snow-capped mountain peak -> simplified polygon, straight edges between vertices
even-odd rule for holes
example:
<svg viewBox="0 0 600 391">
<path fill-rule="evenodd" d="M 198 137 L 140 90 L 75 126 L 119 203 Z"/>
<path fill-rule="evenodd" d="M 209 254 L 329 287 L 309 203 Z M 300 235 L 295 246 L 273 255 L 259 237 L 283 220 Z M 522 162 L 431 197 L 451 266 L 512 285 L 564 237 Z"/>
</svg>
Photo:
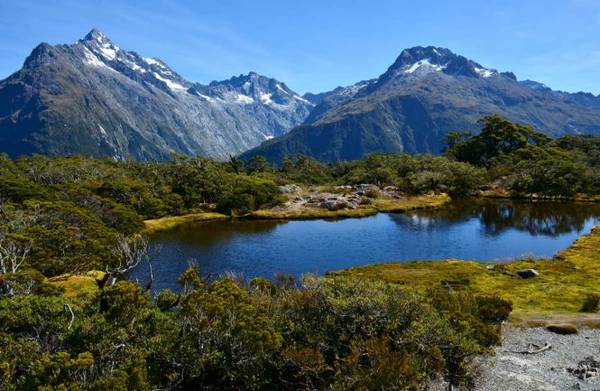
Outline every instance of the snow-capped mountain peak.
<svg viewBox="0 0 600 391">
<path fill-rule="evenodd" d="M 6 137 L 18 144 L 20 153 L 89 154 L 96 156 L 111 156 L 117 159 L 132 157 L 151 160 L 166 159 L 176 153 L 224 158 L 251 148 L 266 140 L 283 134 L 304 121 L 313 105 L 288 88 L 284 83 L 254 72 L 207 85 L 187 81 L 168 66 L 166 62 L 152 56 L 143 56 L 118 46 L 106 35 L 95 29 L 75 43 L 68 45 L 52 45 L 45 43 L 38 45 L 27 58 L 22 69 L 0 83 L 0 107 L 16 107 L 14 112 L 18 113 L 23 108 L 6 102 L 37 102 L 27 104 L 37 110 L 29 118 L 42 126 L 39 131 L 23 118 L 18 123 L 5 119 L 18 116 L 0 117 L 0 146 L 6 145 Z M 49 107 L 53 115 L 42 118 L 43 112 L 38 107 Z M 40 104 L 46 96 L 59 97 Z M 31 138 L 22 137 L 22 129 L 30 133 Z M 77 146 L 68 140 L 78 139 Z M 29 140 L 45 140 L 36 144 Z"/>
<path fill-rule="evenodd" d="M 487 78 L 499 75 L 497 71 L 493 69 L 489 69 L 473 61 L 454 53 L 448 49 L 437 47 L 421 47 L 419 46 L 403 50 L 395 62 L 383 76 L 387 79 L 402 75 L 421 76 L 434 72 L 440 72 L 448 75 L 457 76 L 463 76 L 479 78 Z"/>
</svg>

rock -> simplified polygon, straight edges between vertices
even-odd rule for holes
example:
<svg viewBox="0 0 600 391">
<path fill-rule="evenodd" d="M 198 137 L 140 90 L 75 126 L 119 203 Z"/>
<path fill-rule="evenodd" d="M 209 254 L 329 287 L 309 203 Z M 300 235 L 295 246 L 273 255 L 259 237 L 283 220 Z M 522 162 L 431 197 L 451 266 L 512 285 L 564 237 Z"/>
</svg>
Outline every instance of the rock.
<svg viewBox="0 0 600 391">
<path fill-rule="evenodd" d="M 371 190 L 378 191 L 380 190 L 379 187 L 373 184 L 358 184 L 360 185 L 356 185 L 355 188 L 356 190 L 366 192 L 364 191 Z"/>
<path fill-rule="evenodd" d="M 328 210 L 333 211 L 337 210 L 337 203 L 336 201 L 328 200 L 321 203 L 321 207 Z"/>
<path fill-rule="evenodd" d="M 539 272 L 534 269 L 522 269 L 524 270 L 520 270 L 516 273 L 522 278 L 525 279 L 535 277 L 539 275 Z"/>
<path fill-rule="evenodd" d="M 546 327 L 546 331 L 547 330 L 554 333 L 562 335 L 567 335 L 578 334 L 578 331 L 575 325 L 569 324 L 551 324 Z"/>
<path fill-rule="evenodd" d="M 339 186 L 335 186 L 335 190 L 342 191 L 350 191 L 354 188 L 350 185 L 341 185 Z"/>
<path fill-rule="evenodd" d="M 348 203 L 344 201 L 331 200 L 327 200 L 321 203 L 322 208 L 332 211 L 335 211 L 346 208 L 348 207 Z"/>
<path fill-rule="evenodd" d="M 301 187 L 297 185 L 293 184 L 291 184 L 287 185 L 279 186 L 279 190 L 283 193 L 289 194 L 287 193 L 293 193 L 297 192 L 301 190 Z"/>
</svg>

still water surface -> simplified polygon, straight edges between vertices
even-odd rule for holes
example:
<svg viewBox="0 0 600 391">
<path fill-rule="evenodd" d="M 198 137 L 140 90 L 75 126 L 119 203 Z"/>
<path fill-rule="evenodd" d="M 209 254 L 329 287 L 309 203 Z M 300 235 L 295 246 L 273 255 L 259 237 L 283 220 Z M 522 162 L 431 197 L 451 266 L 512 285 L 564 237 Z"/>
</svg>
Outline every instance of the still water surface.
<svg viewBox="0 0 600 391">
<path fill-rule="evenodd" d="M 579 236 L 590 231 L 594 225 L 600 224 L 600 204 L 538 203 L 474 199 L 453 203 L 444 209 L 415 211 L 402 214 L 381 214 L 360 219 L 293 221 L 220 221 L 189 224 L 151 236 L 154 277 L 154 289 L 177 288 L 176 278 L 193 260 L 199 262 L 203 274 L 218 275 L 230 271 L 248 278 L 256 276 L 272 277 L 279 273 L 298 275 L 306 273 L 322 274 L 328 271 L 387 261 L 431 260 L 449 258 L 488 261 L 504 261 L 521 256 L 548 257 L 567 247 Z M 132 273 L 131 278 L 146 281 L 149 266 L 142 264 Z"/>
</svg>

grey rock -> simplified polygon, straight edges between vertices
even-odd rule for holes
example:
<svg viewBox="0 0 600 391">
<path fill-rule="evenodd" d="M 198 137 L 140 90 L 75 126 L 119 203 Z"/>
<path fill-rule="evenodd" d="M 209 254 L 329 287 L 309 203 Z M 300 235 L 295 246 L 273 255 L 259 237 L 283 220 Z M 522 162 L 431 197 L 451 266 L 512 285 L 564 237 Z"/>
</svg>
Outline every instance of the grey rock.
<svg viewBox="0 0 600 391">
<path fill-rule="evenodd" d="M 539 272 L 534 269 L 525 269 L 517 271 L 517 275 L 524 279 L 535 277 L 539 275 Z"/>
<path fill-rule="evenodd" d="M 293 184 L 287 184 L 289 185 L 285 185 L 279 186 L 279 189 L 281 192 L 286 194 L 293 193 L 300 191 L 302 189 L 300 186 Z"/>
</svg>

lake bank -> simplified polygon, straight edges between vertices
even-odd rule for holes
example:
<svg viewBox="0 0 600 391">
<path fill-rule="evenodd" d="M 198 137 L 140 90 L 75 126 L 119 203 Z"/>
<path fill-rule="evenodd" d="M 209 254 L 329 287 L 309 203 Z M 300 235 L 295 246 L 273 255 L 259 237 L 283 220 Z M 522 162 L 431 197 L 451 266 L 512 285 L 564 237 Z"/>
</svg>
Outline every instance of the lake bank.
<svg viewBox="0 0 600 391">
<path fill-rule="evenodd" d="M 362 278 L 383 280 L 391 283 L 405 285 L 420 289 L 431 288 L 442 285 L 458 289 L 467 288 L 476 294 L 497 295 L 513 302 L 514 310 L 512 317 L 515 321 L 526 324 L 536 324 L 553 321 L 554 317 L 568 314 L 581 315 L 580 310 L 587 295 L 592 294 L 600 294 L 600 271 L 597 266 L 600 255 L 600 226 L 596 226 L 589 234 L 581 236 L 568 248 L 558 253 L 551 259 L 538 260 L 526 259 L 492 265 L 481 262 L 454 260 L 375 264 L 332 273 L 332 275 L 347 274 Z M 539 272 L 538 276 L 525 279 L 518 276 L 517 271 L 531 268 Z M 587 315 L 582 315 L 588 323 L 593 323 L 596 319 Z M 570 321 L 577 321 L 577 316 L 572 316 Z"/>
<path fill-rule="evenodd" d="M 170 229 L 189 223 L 205 221 L 222 220 L 234 218 L 244 219 L 303 220 L 318 219 L 334 219 L 366 217 L 385 212 L 404 212 L 417 209 L 442 207 L 453 200 L 446 193 L 408 196 L 398 195 L 378 189 L 373 197 L 363 196 L 358 200 L 352 200 L 348 206 L 348 198 L 343 195 L 348 195 L 350 186 L 304 188 L 294 185 L 288 185 L 281 188 L 292 187 L 291 191 L 284 192 L 287 201 L 281 205 L 269 208 L 260 209 L 244 215 L 236 216 L 207 211 L 176 216 L 167 216 L 155 219 L 144 220 L 143 232 L 149 234 Z M 536 195 L 521 195 L 508 192 L 506 189 L 495 188 L 479 192 L 471 198 L 519 200 L 534 202 L 585 202 L 596 203 L 600 202 L 600 196 L 588 196 L 582 193 L 570 198 L 560 197 L 544 197 Z M 316 199 L 319 203 L 311 202 L 311 198 Z M 336 193 L 331 193 L 326 190 L 332 190 Z M 332 207 L 327 206 L 329 201 Z M 351 197 L 357 197 L 354 193 Z"/>
<path fill-rule="evenodd" d="M 549 259 L 570 246 L 580 235 L 589 233 L 600 221 L 600 205 L 487 199 L 456 200 L 439 208 L 414 209 L 403 213 L 381 213 L 359 218 L 329 219 L 269 219 L 239 218 L 184 224 L 171 229 L 154 233 L 150 237 L 156 288 L 179 289 L 176 280 L 191 260 L 199 262 L 202 272 L 213 276 L 234 273 L 249 279 L 256 277 L 274 278 L 281 273 L 298 277 L 308 273 L 320 275 L 334 271 L 391 261 L 412 264 L 416 260 L 447 260 L 452 259 L 482 262 L 481 267 L 529 257 Z M 147 265 L 143 264 L 130 277 L 144 282 L 148 274 Z M 449 280 L 448 284 L 460 284 L 459 277 L 439 279 Z M 463 269 L 472 274 L 471 268 L 454 267 L 458 275 Z M 441 269 L 445 265 L 439 264 L 436 268 Z"/>
</svg>

